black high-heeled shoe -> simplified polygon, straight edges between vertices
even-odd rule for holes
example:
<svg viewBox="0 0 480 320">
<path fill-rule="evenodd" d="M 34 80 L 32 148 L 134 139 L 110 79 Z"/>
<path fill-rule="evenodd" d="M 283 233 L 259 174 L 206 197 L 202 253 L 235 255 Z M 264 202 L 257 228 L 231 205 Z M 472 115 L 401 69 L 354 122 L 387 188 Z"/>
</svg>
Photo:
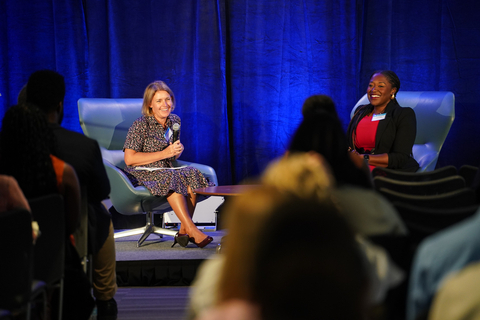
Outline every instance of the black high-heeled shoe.
<svg viewBox="0 0 480 320">
<path fill-rule="evenodd" d="M 177 232 L 174 237 L 174 242 L 171 247 L 173 248 L 177 242 L 181 247 L 185 247 L 188 245 L 189 239 L 190 239 L 188 234 L 181 234 Z"/>
</svg>

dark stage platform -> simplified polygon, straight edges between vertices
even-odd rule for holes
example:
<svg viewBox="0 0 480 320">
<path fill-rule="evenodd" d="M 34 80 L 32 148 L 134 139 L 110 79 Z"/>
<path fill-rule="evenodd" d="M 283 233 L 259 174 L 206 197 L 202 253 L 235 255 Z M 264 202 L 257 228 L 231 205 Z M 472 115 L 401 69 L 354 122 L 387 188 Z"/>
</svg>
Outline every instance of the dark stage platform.
<svg viewBox="0 0 480 320">
<path fill-rule="evenodd" d="M 225 233 L 224 231 L 210 231 L 206 229 L 203 231 L 214 238 L 213 242 L 203 248 L 199 248 L 195 245 L 190 243 L 186 248 L 181 247 L 177 244 L 175 247 L 171 248 L 173 241 L 173 237 L 169 236 L 160 237 L 154 234 L 150 235 L 141 247 L 137 247 L 137 242 L 140 236 L 138 235 L 115 239 L 117 268 L 117 282 L 119 286 L 186 286 L 190 285 L 194 278 L 197 270 L 202 261 L 215 254 L 217 247 Z"/>
</svg>

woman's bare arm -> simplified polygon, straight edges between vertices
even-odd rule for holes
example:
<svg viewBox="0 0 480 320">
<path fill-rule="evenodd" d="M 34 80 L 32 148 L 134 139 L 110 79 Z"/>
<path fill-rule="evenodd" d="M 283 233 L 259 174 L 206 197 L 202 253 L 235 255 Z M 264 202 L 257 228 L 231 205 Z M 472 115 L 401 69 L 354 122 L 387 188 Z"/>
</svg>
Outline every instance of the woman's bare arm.
<svg viewBox="0 0 480 320">
<path fill-rule="evenodd" d="M 131 166 L 138 166 L 147 164 L 176 156 L 176 160 L 180 156 L 184 149 L 182 145 L 179 140 L 174 143 L 169 145 L 168 147 L 161 151 L 155 152 L 138 152 L 134 150 L 130 149 L 125 149 L 124 156 L 125 164 Z"/>
</svg>

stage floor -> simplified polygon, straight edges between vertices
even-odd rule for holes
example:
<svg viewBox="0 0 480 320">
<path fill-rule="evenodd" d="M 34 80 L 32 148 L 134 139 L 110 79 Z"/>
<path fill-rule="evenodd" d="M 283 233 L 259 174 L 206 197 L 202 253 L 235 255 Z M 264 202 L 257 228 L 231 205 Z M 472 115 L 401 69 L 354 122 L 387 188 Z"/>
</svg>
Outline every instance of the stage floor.
<svg viewBox="0 0 480 320">
<path fill-rule="evenodd" d="M 177 244 L 172 249 L 173 237 L 169 236 L 160 237 L 154 234 L 150 235 L 141 247 L 137 247 L 137 242 L 141 235 L 137 235 L 115 239 L 117 276 L 117 282 L 119 286 L 188 286 L 194 279 L 197 269 L 204 260 L 209 258 L 216 254 L 216 249 L 225 233 L 224 231 L 210 231 L 205 228 L 204 233 L 215 238 L 210 244 L 203 248 L 198 248 L 195 244 L 189 243 L 187 247 L 183 248 Z"/>
</svg>

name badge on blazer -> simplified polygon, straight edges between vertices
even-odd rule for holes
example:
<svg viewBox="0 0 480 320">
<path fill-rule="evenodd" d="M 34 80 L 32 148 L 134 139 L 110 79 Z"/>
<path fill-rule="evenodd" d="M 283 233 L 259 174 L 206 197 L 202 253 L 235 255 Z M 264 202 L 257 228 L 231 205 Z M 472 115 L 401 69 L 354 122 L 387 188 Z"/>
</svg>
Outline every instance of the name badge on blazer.
<svg viewBox="0 0 480 320">
<path fill-rule="evenodd" d="M 386 115 L 386 113 L 382 113 L 380 114 L 374 114 L 371 121 L 377 121 L 385 119 Z"/>
</svg>

